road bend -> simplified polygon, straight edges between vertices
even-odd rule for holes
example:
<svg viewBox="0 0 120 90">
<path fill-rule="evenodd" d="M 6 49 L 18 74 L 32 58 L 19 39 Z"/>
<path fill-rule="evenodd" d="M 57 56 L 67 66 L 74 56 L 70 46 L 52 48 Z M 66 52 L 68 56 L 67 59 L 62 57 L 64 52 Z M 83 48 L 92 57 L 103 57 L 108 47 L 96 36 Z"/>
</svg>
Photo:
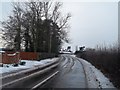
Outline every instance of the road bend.
<svg viewBox="0 0 120 90">
<path fill-rule="evenodd" d="M 59 88 L 88 88 L 86 77 L 83 65 L 81 63 L 78 59 L 69 55 L 65 55 L 65 54 L 60 56 L 59 63 L 56 63 L 52 65 L 41 70 L 37 70 L 36 72 L 30 73 L 25 74 L 25 75 L 23 74 L 19 76 L 20 75 L 15 76 L 17 77 L 15 78 L 12 77 L 10 81 L 10 79 L 5 79 L 3 82 L 3 86 L 2 84 L 3 90 L 5 89 L 3 88 L 25 88 L 31 90 L 39 90 L 41 88 L 52 88 L 50 89 Z"/>
<path fill-rule="evenodd" d="M 85 73 L 84 68 L 81 63 L 78 59 L 69 55 L 61 55 L 61 59 L 59 68 L 58 69 L 59 73 L 52 78 L 44 84 L 42 85 L 36 85 L 37 87 L 33 89 L 44 88 L 52 88 L 50 89 L 54 88 L 52 89 L 57 88 L 88 88 L 86 77 Z"/>
</svg>

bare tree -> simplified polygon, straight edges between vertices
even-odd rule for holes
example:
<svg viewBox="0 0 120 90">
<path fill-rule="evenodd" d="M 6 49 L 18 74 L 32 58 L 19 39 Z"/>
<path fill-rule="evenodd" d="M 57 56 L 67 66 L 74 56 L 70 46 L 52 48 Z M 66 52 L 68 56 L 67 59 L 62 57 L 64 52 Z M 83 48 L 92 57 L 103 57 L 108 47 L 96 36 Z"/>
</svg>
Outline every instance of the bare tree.
<svg viewBox="0 0 120 90">
<path fill-rule="evenodd" d="M 7 46 L 14 48 L 18 51 L 21 50 L 21 26 L 22 22 L 21 24 L 22 11 L 20 7 L 20 4 L 18 3 L 14 3 L 13 8 L 13 15 L 8 17 L 10 18 L 6 21 L 2 22 L 2 26 L 3 26 L 2 30 L 4 33 L 3 39 L 7 42 Z"/>
<path fill-rule="evenodd" d="M 25 48 L 25 51 L 32 51 L 37 52 L 35 51 L 42 52 L 50 52 L 48 53 L 54 52 L 58 52 L 59 48 L 60 48 L 63 41 L 69 42 L 67 36 L 68 32 L 67 30 L 69 26 L 68 22 L 71 16 L 69 13 L 64 17 L 62 15 L 60 11 L 60 7 L 62 6 L 62 3 L 58 2 L 54 3 L 49 1 L 47 2 L 28 2 L 15 4 L 13 5 L 14 9 L 13 11 L 13 15 L 9 16 L 9 19 L 1 24 L 3 24 L 3 32 L 5 33 L 3 38 L 9 43 L 6 44 L 11 45 L 17 49 L 15 50 L 20 50 L 22 46 L 23 47 Z M 22 7 L 19 5 L 22 4 Z"/>
</svg>

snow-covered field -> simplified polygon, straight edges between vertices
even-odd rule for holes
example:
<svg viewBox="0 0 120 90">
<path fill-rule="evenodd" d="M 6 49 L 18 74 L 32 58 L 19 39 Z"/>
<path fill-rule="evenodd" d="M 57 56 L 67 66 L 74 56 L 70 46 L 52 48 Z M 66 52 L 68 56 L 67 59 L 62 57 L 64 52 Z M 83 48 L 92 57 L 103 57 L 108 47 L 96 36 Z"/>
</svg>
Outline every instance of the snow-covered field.
<svg viewBox="0 0 120 90">
<path fill-rule="evenodd" d="M 6 73 L 11 72 L 13 72 L 17 70 L 21 70 L 26 69 L 33 68 L 37 66 L 41 66 L 41 67 L 54 62 L 59 58 L 54 58 L 52 59 L 46 59 L 39 61 L 23 60 L 20 61 L 22 62 L 26 62 L 26 64 L 24 65 L 19 65 L 15 67 L 14 68 L 13 64 L 9 64 L 8 66 L 8 64 L 4 64 L 4 66 L 2 67 L 0 67 L 0 74 L 2 74 L 8 72 Z"/>
</svg>

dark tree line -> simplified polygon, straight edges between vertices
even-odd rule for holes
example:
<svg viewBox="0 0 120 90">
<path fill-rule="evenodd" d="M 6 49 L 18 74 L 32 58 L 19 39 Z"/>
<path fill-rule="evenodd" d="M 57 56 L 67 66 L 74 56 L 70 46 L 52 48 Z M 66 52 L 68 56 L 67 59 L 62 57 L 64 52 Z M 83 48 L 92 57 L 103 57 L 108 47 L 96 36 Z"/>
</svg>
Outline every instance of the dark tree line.
<svg viewBox="0 0 120 90">
<path fill-rule="evenodd" d="M 60 48 L 61 48 L 61 44 L 64 42 L 62 41 L 69 42 L 69 39 L 67 38 L 68 30 L 67 32 L 68 26 L 69 28 L 68 22 L 71 16 L 69 13 L 65 16 L 62 16 L 60 9 L 63 3 L 57 2 L 54 3 L 49 1 L 47 2 L 24 2 L 14 3 L 13 6 L 13 14 L 8 17 L 10 18 L 6 21 L 3 21 L 2 24 L 3 28 L 2 30 L 4 33 L 3 38 L 6 42 L 7 47 L 16 49 L 16 51 L 20 51 L 23 49 L 24 51 L 28 51 L 41 52 L 57 53 Z"/>
</svg>

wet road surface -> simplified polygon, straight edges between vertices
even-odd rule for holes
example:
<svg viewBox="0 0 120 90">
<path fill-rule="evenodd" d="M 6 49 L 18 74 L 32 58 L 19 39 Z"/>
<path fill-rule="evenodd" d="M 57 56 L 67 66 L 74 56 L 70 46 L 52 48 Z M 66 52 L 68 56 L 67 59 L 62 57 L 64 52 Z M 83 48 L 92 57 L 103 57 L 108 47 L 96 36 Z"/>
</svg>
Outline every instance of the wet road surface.
<svg viewBox="0 0 120 90">
<path fill-rule="evenodd" d="M 86 77 L 85 76 L 84 69 L 80 61 L 76 58 L 69 55 L 62 55 L 60 61 L 61 59 L 60 64 L 59 69 L 58 67 L 59 72 L 56 76 L 47 82 L 46 84 L 41 87 L 42 88 L 88 88 L 87 85 Z"/>
<path fill-rule="evenodd" d="M 39 71 L 29 74 L 30 75 L 25 74 L 21 75 L 24 77 L 19 76 L 19 75 L 15 77 L 4 80 L 2 82 L 6 84 L 3 84 L 3 88 L 25 88 L 29 90 L 39 90 L 41 88 L 48 88 L 52 89 L 57 88 L 88 88 L 87 81 L 83 66 L 82 65 L 80 61 L 79 59 L 78 61 L 78 58 L 68 55 L 61 55 L 59 61 L 59 63 L 57 63 L 45 68 L 46 69 L 40 70 Z M 20 79 L 18 78 L 21 77 Z M 45 73 L 42 73 L 43 72 Z"/>
</svg>

